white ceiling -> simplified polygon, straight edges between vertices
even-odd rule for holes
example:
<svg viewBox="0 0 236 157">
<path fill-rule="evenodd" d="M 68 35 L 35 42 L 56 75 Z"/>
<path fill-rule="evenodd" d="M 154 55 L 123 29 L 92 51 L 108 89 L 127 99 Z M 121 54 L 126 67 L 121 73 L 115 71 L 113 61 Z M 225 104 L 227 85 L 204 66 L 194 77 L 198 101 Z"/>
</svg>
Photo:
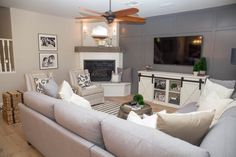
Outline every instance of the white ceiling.
<svg viewBox="0 0 236 157">
<path fill-rule="evenodd" d="M 103 12 L 108 11 L 108 6 L 109 0 L 0 0 L 0 6 L 10 7 L 23 9 L 43 13 L 59 16 L 67 17 L 71 18 L 79 16 L 79 7 L 84 7 L 98 11 Z M 139 11 L 139 16 L 148 17 L 157 15 L 161 15 L 181 12 L 185 11 L 196 10 L 205 8 L 209 8 L 219 6 L 236 3 L 236 0 L 112 0 L 112 10 L 114 11 L 130 7 L 126 3 L 138 2 L 138 5 L 133 6 L 139 8 L 140 12 Z"/>
</svg>

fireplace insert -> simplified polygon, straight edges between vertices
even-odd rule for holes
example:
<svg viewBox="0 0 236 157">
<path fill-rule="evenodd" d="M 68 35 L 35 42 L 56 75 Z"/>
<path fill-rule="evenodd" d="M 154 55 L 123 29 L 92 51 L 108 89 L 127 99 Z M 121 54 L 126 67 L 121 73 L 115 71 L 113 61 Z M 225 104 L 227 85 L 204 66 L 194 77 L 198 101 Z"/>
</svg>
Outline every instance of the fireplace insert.
<svg viewBox="0 0 236 157">
<path fill-rule="evenodd" d="M 115 71 L 115 60 L 84 60 L 84 69 L 88 69 L 90 74 L 90 77 L 91 81 L 111 81 L 112 71 Z"/>
</svg>

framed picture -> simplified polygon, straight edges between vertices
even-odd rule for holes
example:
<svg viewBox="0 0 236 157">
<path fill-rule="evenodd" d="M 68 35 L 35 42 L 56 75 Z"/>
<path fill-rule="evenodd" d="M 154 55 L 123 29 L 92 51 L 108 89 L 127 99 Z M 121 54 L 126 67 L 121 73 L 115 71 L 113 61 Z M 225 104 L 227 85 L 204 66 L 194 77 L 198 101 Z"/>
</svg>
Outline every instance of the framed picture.
<svg viewBox="0 0 236 157">
<path fill-rule="evenodd" d="M 42 51 L 57 51 L 57 37 L 56 35 L 46 34 L 38 34 L 38 40 L 39 50 Z"/>
<path fill-rule="evenodd" d="M 39 56 L 39 64 L 40 70 L 53 69 L 57 69 L 58 67 L 58 54 L 56 53 L 40 53 Z"/>
</svg>

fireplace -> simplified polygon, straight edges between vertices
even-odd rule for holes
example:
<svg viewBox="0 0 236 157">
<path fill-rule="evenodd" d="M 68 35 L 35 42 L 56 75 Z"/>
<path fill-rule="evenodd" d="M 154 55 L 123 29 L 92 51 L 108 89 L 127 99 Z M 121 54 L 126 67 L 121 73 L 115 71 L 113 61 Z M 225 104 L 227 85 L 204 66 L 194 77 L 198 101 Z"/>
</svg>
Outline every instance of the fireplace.
<svg viewBox="0 0 236 157">
<path fill-rule="evenodd" d="M 111 79 L 112 71 L 115 71 L 115 60 L 84 60 L 84 69 L 88 69 L 90 74 L 91 81 L 110 81 Z"/>
</svg>

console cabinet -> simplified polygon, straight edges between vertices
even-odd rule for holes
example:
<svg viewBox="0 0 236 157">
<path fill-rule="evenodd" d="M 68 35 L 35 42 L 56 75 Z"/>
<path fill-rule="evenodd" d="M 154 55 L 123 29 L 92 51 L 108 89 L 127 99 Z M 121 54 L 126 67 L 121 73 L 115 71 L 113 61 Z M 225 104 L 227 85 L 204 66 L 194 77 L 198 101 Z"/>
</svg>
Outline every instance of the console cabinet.
<svg viewBox="0 0 236 157">
<path fill-rule="evenodd" d="M 166 72 L 154 71 L 138 71 L 139 75 L 139 94 L 142 94 L 145 100 L 151 102 L 159 104 L 173 107 L 177 108 L 182 107 L 187 103 L 197 101 L 200 95 L 202 89 L 204 85 L 205 81 L 208 76 L 195 76 L 191 74 L 177 73 Z"/>
</svg>

